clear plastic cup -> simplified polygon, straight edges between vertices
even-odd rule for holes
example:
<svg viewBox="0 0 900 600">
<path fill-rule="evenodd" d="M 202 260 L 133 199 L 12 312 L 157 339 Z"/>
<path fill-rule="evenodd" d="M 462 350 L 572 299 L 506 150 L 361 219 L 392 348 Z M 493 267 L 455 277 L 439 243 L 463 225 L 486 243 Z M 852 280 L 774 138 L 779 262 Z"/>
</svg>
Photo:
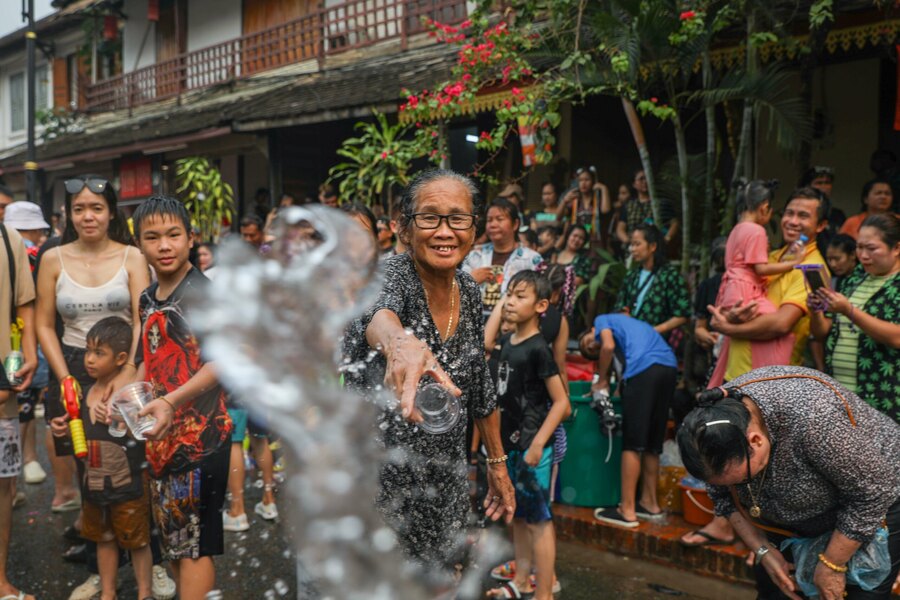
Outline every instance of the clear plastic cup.
<svg viewBox="0 0 900 600">
<path fill-rule="evenodd" d="M 122 438 L 129 429 L 136 440 L 142 441 L 146 439 L 143 434 L 155 425 L 156 421 L 152 416 L 137 417 L 140 410 L 153 400 L 152 388 L 149 382 L 138 382 L 127 385 L 115 392 L 110 400 L 109 407 L 111 422 L 109 428 L 110 435 Z"/>
<path fill-rule="evenodd" d="M 459 400 L 444 387 L 436 382 L 421 387 L 417 393 L 415 400 L 415 406 L 424 420 L 416 425 L 429 434 L 440 434 L 445 433 L 452 429 L 459 420 L 461 410 Z"/>
</svg>

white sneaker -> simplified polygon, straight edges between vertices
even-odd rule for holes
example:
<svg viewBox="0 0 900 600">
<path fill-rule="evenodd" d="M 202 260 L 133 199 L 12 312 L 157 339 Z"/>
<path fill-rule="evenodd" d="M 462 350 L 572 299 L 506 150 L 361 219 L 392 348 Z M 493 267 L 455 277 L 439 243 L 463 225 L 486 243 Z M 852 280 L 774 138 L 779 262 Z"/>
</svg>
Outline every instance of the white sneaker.
<svg viewBox="0 0 900 600">
<path fill-rule="evenodd" d="M 24 465 L 23 470 L 25 482 L 29 484 L 37 484 L 41 483 L 46 479 L 47 475 L 41 465 L 36 461 L 31 461 Z"/>
<path fill-rule="evenodd" d="M 240 532 L 247 531 L 250 527 L 249 522 L 245 513 L 234 517 L 229 515 L 227 511 L 223 511 L 222 515 L 223 517 L 223 528 L 225 531 Z"/>
<path fill-rule="evenodd" d="M 170 600 L 175 598 L 176 594 L 176 585 L 173 579 L 169 577 L 165 568 L 160 565 L 154 565 L 152 569 L 152 594 L 156 600 Z"/>
<path fill-rule="evenodd" d="M 274 520 L 278 518 L 278 511 L 276 506 L 274 503 L 270 504 L 265 504 L 262 502 L 258 502 L 255 506 L 254 512 L 266 520 Z"/>
<path fill-rule="evenodd" d="M 102 591 L 100 581 L 99 575 L 91 575 L 86 581 L 74 589 L 70 595 L 68 600 L 89 600 Z"/>
</svg>

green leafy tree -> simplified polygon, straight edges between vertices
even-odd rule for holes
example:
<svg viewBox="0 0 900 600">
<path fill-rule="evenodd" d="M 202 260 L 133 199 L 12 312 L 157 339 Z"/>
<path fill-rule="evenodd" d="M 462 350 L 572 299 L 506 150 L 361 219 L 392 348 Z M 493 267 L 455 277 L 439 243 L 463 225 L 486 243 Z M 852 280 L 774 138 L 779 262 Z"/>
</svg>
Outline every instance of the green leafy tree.
<svg viewBox="0 0 900 600">
<path fill-rule="evenodd" d="M 223 222 L 231 219 L 234 213 L 234 196 L 232 187 L 222 179 L 220 171 L 205 157 L 187 157 L 176 161 L 176 190 L 191 216 L 192 226 L 199 229 L 202 240 L 217 242 L 220 236 Z"/>
<path fill-rule="evenodd" d="M 354 127 L 362 133 L 358 136 L 345 140 L 337 153 L 346 160 L 331 168 L 329 172 L 329 182 L 337 182 L 341 200 L 357 200 L 369 205 L 380 200 L 385 206 L 393 189 L 405 187 L 409 180 L 408 174 L 412 161 L 424 155 L 423 144 L 418 139 L 424 132 L 412 134 L 410 126 L 401 123 L 391 124 L 385 115 L 377 111 L 373 111 L 375 122 L 359 122 Z"/>
</svg>

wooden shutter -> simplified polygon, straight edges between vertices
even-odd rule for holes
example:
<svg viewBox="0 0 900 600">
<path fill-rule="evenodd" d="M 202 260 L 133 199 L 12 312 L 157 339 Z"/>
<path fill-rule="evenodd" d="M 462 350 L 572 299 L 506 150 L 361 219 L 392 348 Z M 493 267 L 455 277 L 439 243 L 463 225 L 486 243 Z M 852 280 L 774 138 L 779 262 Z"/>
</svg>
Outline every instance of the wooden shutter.
<svg viewBox="0 0 900 600">
<path fill-rule="evenodd" d="M 53 108 L 59 108 L 68 109 L 70 100 L 69 93 L 69 83 L 67 59 L 62 57 L 55 57 L 52 62 L 53 103 Z"/>
<path fill-rule="evenodd" d="M 77 85 L 78 95 L 77 100 L 79 109 L 87 106 L 86 88 L 91 82 L 90 65 L 89 67 L 88 57 L 79 54 L 76 56 L 77 74 Z"/>
</svg>

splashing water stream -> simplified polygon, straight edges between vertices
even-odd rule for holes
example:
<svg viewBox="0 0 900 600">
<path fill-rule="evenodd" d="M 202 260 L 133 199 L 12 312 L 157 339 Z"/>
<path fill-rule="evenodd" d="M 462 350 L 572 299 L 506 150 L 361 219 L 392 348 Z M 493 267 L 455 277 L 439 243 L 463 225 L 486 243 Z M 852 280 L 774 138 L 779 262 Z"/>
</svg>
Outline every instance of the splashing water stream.
<svg viewBox="0 0 900 600">
<path fill-rule="evenodd" d="M 202 340 L 207 358 L 216 361 L 221 382 L 245 404 L 248 410 L 280 436 L 287 449 L 290 472 L 285 483 L 292 502 L 286 506 L 298 561 L 298 597 L 380 600 L 418 600 L 436 596 L 417 579 L 398 550 L 394 532 L 385 525 L 375 506 L 379 466 L 385 453 L 376 441 L 376 404 L 339 388 L 336 354 L 346 324 L 374 301 L 382 283 L 377 271 L 377 254 L 372 236 L 340 212 L 322 206 L 284 209 L 275 225 L 276 240 L 267 259 L 263 259 L 248 246 L 238 242 L 224 244 L 217 259 L 217 274 L 205 298 L 196 300 L 199 309 L 193 311 L 192 323 Z M 460 591 L 477 589 L 479 574 L 473 570 L 463 580 Z M 287 593 L 286 583 L 280 581 L 275 584 L 279 596 Z M 485 543 L 481 551 L 497 552 L 497 543 Z M 362 368 L 366 365 L 342 365 L 341 370 Z"/>
</svg>

